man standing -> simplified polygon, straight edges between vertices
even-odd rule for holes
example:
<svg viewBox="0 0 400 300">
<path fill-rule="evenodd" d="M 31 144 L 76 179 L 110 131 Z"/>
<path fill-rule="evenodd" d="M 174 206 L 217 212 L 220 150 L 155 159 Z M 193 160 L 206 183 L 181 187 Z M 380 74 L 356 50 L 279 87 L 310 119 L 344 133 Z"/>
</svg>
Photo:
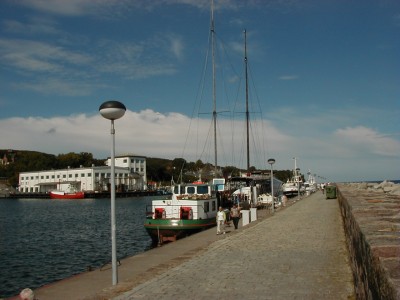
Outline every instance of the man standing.
<svg viewBox="0 0 400 300">
<path fill-rule="evenodd" d="M 238 229 L 238 225 L 240 216 L 240 210 L 235 203 L 231 209 L 230 214 L 230 215 L 233 221 L 235 229 Z"/>
<path fill-rule="evenodd" d="M 225 226 L 226 216 L 225 212 L 224 212 L 222 207 L 220 205 L 219 210 L 217 213 L 216 219 L 217 223 L 217 234 L 218 236 L 221 232 L 222 229 L 223 233 L 224 235 L 225 233 Z"/>
</svg>

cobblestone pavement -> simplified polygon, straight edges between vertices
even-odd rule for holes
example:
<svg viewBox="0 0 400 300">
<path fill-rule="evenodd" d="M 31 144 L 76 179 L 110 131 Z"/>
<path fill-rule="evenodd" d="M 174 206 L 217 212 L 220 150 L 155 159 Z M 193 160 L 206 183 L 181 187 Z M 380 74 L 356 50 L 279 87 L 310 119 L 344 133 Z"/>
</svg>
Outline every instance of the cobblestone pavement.
<svg viewBox="0 0 400 300">
<path fill-rule="evenodd" d="M 337 199 L 326 200 L 322 192 L 317 192 L 255 225 L 237 233 L 218 236 L 219 240 L 211 244 L 206 251 L 184 263 L 112 299 L 116 300 L 135 299 L 336 299 L 355 299 L 352 275 L 349 263 L 342 221 Z"/>
</svg>

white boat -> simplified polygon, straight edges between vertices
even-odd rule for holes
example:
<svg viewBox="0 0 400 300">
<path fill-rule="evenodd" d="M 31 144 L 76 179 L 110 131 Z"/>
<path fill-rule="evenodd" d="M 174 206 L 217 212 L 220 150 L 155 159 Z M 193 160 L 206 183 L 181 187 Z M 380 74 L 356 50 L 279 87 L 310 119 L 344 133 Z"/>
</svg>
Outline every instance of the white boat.
<svg viewBox="0 0 400 300">
<path fill-rule="evenodd" d="M 216 225 L 216 215 L 220 204 L 220 200 L 217 196 L 218 188 L 218 184 L 192 183 L 190 184 L 181 184 L 174 186 L 173 194 L 171 199 L 167 199 L 153 200 L 150 208 L 147 212 L 147 216 L 145 222 L 144 227 L 152 239 L 154 244 L 162 244 L 168 241 L 172 241 L 206 229 Z"/>
<path fill-rule="evenodd" d="M 305 188 L 304 183 L 302 177 L 297 169 L 296 158 L 293 158 L 295 162 L 295 167 L 293 171 L 293 176 L 290 178 L 283 184 L 282 189 L 283 194 L 289 197 L 300 195 L 305 193 Z"/>
<path fill-rule="evenodd" d="M 272 204 L 272 200 L 271 189 L 272 191 L 270 174 L 263 174 L 259 173 L 254 173 L 243 176 L 232 177 L 228 179 L 225 189 L 225 197 L 229 198 L 232 203 L 238 204 L 242 207 L 245 207 L 253 205 L 258 206 L 269 206 Z M 282 181 L 275 178 L 273 179 L 274 199 L 275 206 L 277 206 L 279 201 L 278 200 L 282 192 Z"/>
<path fill-rule="evenodd" d="M 310 170 L 309 169 L 308 174 L 307 172 L 308 176 L 307 181 L 304 182 L 305 191 L 308 195 L 309 194 L 313 193 L 317 191 L 317 184 L 315 179 L 315 175 L 312 174 Z"/>
</svg>

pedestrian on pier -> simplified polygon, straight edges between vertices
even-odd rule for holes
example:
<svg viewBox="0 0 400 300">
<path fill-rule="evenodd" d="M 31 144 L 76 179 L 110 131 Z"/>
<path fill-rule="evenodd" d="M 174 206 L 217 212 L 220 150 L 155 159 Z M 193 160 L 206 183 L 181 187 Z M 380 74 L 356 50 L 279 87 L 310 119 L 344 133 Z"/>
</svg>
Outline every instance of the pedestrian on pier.
<svg viewBox="0 0 400 300">
<path fill-rule="evenodd" d="M 219 235 L 222 230 L 224 235 L 225 233 L 225 226 L 226 216 L 225 212 L 224 212 L 222 207 L 220 205 L 219 210 L 217 213 L 216 219 L 217 223 L 217 235 Z"/>
<path fill-rule="evenodd" d="M 240 217 L 240 208 L 235 204 L 234 204 L 230 211 L 230 215 L 233 221 L 235 229 L 238 229 L 238 225 Z"/>
</svg>

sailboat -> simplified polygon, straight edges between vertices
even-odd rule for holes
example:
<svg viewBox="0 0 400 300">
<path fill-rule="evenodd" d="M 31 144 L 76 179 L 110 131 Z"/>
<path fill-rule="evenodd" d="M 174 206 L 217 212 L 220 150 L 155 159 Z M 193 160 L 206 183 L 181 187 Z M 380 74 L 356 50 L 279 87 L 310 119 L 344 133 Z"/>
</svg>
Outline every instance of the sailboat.
<svg viewBox="0 0 400 300">
<path fill-rule="evenodd" d="M 249 172 L 250 168 L 250 134 L 249 130 L 250 124 L 249 107 L 248 69 L 247 44 L 247 33 L 244 29 L 244 52 L 245 74 L 245 89 L 246 111 L 245 113 L 246 117 L 246 137 L 247 159 L 247 172 L 239 176 L 229 178 L 226 185 L 226 190 L 223 196 L 233 203 L 238 204 L 242 207 L 246 208 L 252 206 L 270 206 L 274 201 L 274 204 L 281 191 L 282 182 L 276 178 L 271 178 L 269 173 L 264 175 L 261 171 L 253 172 Z M 273 182 L 274 191 L 274 195 L 272 195 L 272 189 L 271 182 Z"/>
<path fill-rule="evenodd" d="M 225 178 L 214 178 L 211 183 L 204 183 L 200 180 L 193 183 L 187 183 L 175 184 L 172 195 L 170 199 L 163 199 L 153 200 L 151 205 L 147 209 L 144 227 L 152 239 L 153 243 L 161 245 L 166 242 L 173 241 L 191 234 L 207 229 L 216 225 L 216 217 L 219 206 L 221 206 L 221 191 L 224 191 Z M 215 77 L 215 69 L 214 53 L 215 45 L 214 36 L 215 32 L 214 23 L 214 6 L 212 0 L 211 5 L 211 24 L 210 28 L 211 32 L 212 51 L 213 83 L 213 111 L 214 141 L 215 169 L 217 169 L 217 161 L 216 114 Z"/>
</svg>

